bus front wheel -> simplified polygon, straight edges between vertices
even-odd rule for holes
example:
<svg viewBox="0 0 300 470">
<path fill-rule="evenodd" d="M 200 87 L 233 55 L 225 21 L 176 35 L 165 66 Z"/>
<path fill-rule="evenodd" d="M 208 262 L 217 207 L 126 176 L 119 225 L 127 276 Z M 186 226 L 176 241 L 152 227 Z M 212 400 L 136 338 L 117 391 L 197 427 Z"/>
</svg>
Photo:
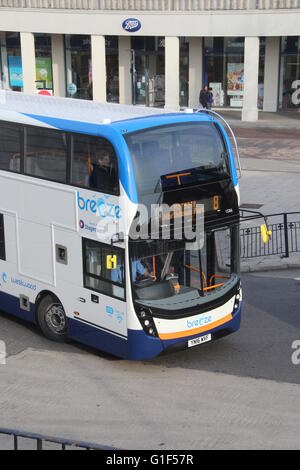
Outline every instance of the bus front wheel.
<svg viewBox="0 0 300 470">
<path fill-rule="evenodd" d="M 37 314 L 39 325 L 44 335 L 49 339 L 53 341 L 60 342 L 65 342 L 67 338 L 67 320 L 65 312 L 63 307 L 59 300 L 53 296 L 49 295 L 42 299 L 39 305 Z"/>
</svg>

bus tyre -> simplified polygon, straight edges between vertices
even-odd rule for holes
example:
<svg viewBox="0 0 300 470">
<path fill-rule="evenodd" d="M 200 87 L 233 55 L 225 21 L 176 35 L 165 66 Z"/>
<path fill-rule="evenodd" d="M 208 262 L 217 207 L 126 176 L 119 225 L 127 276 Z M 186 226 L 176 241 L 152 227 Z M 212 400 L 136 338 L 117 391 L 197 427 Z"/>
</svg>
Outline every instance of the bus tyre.
<svg viewBox="0 0 300 470">
<path fill-rule="evenodd" d="M 53 341 L 60 342 L 65 342 L 67 338 L 67 320 L 65 312 L 63 307 L 59 300 L 53 296 L 47 295 L 40 303 L 38 307 L 37 318 L 38 316 L 38 323 L 44 335 L 49 339 Z"/>
</svg>

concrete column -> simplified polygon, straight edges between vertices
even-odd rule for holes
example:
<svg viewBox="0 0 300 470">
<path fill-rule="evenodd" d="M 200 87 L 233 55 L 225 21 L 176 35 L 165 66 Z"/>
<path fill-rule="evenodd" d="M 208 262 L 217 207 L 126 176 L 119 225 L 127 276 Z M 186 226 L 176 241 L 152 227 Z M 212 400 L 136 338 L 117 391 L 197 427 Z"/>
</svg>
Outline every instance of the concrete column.
<svg viewBox="0 0 300 470">
<path fill-rule="evenodd" d="M 119 40 L 119 104 L 132 104 L 132 88 L 131 65 L 131 40 L 130 36 L 125 37 L 120 35 Z"/>
<path fill-rule="evenodd" d="M 264 80 L 264 94 L 263 111 L 268 112 L 276 112 L 278 107 L 278 97 L 279 75 L 280 47 L 280 37 L 266 37 L 265 59 Z"/>
<path fill-rule="evenodd" d="M 244 77 L 245 82 L 244 85 L 244 97 L 242 115 L 242 120 L 244 121 L 253 122 L 258 120 L 258 108 L 257 104 L 258 94 L 258 85 L 259 63 L 259 37 L 246 37 L 245 40 Z"/>
<path fill-rule="evenodd" d="M 62 97 L 66 97 L 66 78 L 65 55 L 64 39 L 63 35 L 53 34 L 51 35 L 52 55 L 52 59 L 53 81 L 53 86 L 54 96 Z"/>
<path fill-rule="evenodd" d="M 104 102 L 106 102 L 106 57 L 105 40 L 105 36 L 91 35 L 91 45 L 92 65 L 93 87 L 93 100 Z"/>
<path fill-rule="evenodd" d="M 200 92 L 203 86 L 203 38 L 191 37 L 189 40 L 189 108 L 199 107 L 199 98 Z"/>
<path fill-rule="evenodd" d="M 23 81 L 23 89 L 24 93 L 31 94 L 36 94 L 36 82 L 35 84 L 36 76 L 35 49 L 34 34 L 21 32 L 20 34 L 21 50 L 22 63 Z"/>
<path fill-rule="evenodd" d="M 4 32 L 0 32 L 0 42 L 1 48 L 0 55 L 1 59 L 0 70 L 1 74 L 0 79 L 0 88 L 7 90 L 9 89 L 9 78 L 8 59 L 6 45 L 6 33 Z"/>
<path fill-rule="evenodd" d="M 166 37 L 165 40 L 165 107 L 170 108 L 179 109 L 179 93 L 180 89 L 179 78 L 179 63 L 180 45 L 178 37 Z"/>
</svg>

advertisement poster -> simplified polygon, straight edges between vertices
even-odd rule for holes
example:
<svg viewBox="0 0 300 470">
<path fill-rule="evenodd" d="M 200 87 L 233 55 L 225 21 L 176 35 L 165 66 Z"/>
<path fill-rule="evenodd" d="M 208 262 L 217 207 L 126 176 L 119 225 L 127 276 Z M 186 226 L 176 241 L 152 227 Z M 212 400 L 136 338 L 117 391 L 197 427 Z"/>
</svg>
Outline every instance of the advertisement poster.
<svg viewBox="0 0 300 470">
<path fill-rule="evenodd" d="M 227 82 L 227 94 L 231 96 L 242 97 L 244 93 L 244 64 L 242 63 L 228 63 Z"/>
<path fill-rule="evenodd" d="M 53 88 L 52 77 L 52 63 L 51 58 L 43 57 L 37 57 L 36 60 L 36 79 L 37 83 L 36 84 L 37 88 L 42 89 L 51 89 Z"/>
<path fill-rule="evenodd" d="M 23 87 L 23 82 L 22 65 L 22 61 L 20 56 L 9 56 L 8 59 L 9 72 L 9 76 L 10 86 L 13 87 Z"/>
<path fill-rule="evenodd" d="M 224 93 L 222 87 L 222 83 L 209 83 L 209 87 L 212 88 L 213 98 L 213 106 L 217 107 L 221 107 L 224 106 Z"/>
</svg>

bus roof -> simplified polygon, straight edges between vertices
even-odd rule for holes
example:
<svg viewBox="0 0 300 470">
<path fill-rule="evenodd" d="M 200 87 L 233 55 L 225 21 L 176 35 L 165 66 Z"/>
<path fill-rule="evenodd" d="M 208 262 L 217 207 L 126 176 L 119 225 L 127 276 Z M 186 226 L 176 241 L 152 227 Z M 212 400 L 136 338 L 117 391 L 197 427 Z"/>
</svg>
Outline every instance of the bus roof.
<svg viewBox="0 0 300 470">
<path fill-rule="evenodd" d="M 107 133 L 109 127 L 122 134 L 133 132 L 161 125 L 181 123 L 187 120 L 196 121 L 215 121 L 215 118 L 204 113 L 195 113 L 189 109 L 184 112 L 172 109 L 146 107 L 130 105 L 123 105 L 112 103 L 104 103 L 86 100 L 38 95 L 30 95 L 19 92 L 15 92 L 0 90 L 0 120 L 53 128 L 67 131 L 93 134 L 97 135 L 101 132 Z"/>
<path fill-rule="evenodd" d="M 85 100 L 37 95 L 30 95 L 19 92 L 0 91 L 0 110 L 21 113 L 27 115 L 37 115 L 76 121 L 83 121 L 95 124 L 106 124 L 138 118 L 167 114 L 177 112 L 169 109 L 142 107 L 130 105 L 122 105 L 111 103 L 104 103 Z"/>
</svg>

